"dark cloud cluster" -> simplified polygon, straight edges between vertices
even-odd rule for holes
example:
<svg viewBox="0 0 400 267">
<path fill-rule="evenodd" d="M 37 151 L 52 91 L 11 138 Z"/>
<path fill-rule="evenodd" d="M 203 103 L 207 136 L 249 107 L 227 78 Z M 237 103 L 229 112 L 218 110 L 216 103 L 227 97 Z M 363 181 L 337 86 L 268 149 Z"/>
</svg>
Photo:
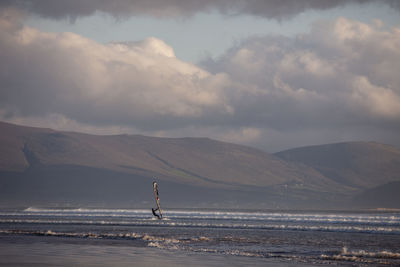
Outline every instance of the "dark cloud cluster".
<svg viewBox="0 0 400 267">
<path fill-rule="evenodd" d="M 41 16 L 52 18 L 63 18 L 68 17 L 73 20 L 78 17 L 91 15 L 97 12 L 103 12 L 116 17 L 127 17 L 137 15 L 148 15 L 158 17 L 182 17 L 190 16 L 196 13 L 215 10 L 225 14 L 235 15 L 240 14 L 247 14 L 270 18 L 281 19 L 292 17 L 300 13 L 310 9 L 319 10 L 323 10 L 354 3 L 362 4 L 371 2 L 388 4 L 395 8 L 400 9 L 399 1 L 393 0 L 334 0 L 330 1 L 312 0 L 267 0 L 204 0 L 200 1 L 196 0 L 115 0 L 111 1 L 103 0 L 74 0 L 64 1 L 42 0 L 21 0 L 17 1 L 9 0 L 3 0 L 0 5 L 4 7 L 14 7 L 23 9 Z"/>
</svg>

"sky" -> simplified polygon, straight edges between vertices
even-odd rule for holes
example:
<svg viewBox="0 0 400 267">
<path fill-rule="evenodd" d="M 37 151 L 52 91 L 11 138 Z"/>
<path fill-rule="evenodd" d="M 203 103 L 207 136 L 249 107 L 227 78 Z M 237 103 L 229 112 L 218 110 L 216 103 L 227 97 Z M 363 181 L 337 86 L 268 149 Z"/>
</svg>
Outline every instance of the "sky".
<svg viewBox="0 0 400 267">
<path fill-rule="evenodd" d="M 5 0 L 0 2 L 0 120 L 25 125 L 96 134 L 140 134 L 164 137 L 205 137 L 252 146 L 271 152 L 302 146 L 349 141 L 375 141 L 400 147 L 400 2 L 395 0 L 341 0 L 335 1 L 255 0 L 251 1 L 237 0 L 150 0 L 78 1 L 25 0 L 13 1 Z"/>
</svg>

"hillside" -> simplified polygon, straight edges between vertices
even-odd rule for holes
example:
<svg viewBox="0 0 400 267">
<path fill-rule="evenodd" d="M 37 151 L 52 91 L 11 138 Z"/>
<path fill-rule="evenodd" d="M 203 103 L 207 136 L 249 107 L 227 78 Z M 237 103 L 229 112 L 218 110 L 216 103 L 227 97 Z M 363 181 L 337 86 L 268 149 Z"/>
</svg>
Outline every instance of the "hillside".
<svg viewBox="0 0 400 267">
<path fill-rule="evenodd" d="M 286 161 L 304 164 L 315 169 L 325 176 L 333 181 L 359 189 L 371 188 L 380 185 L 395 181 L 400 181 L 400 150 L 392 146 L 371 142 L 349 142 L 342 143 L 322 145 L 297 148 L 273 154 Z"/>
<path fill-rule="evenodd" d="M 163 138 L 134 135 L 118 135 L 102 136 L 21 126 L 0 122 L 0 198 L 2 205 L 90 205 L 103 206 L 112 205 L 134 207 L 152 206 L 151 182 L 155 179 L 159 181 L 163 203 L 173 207 L 288 208 L 313 208 L 328 207 L 335 208 L 348 207 L 348 203 L 354 195 L 361 194 L 363 190 L 398 180 L 400 156 L 399 150 L 389 146 L 373 143 L 351 143 L 301 148 L 282 152 L 273 155 L 254 148 L 203 138 Z"/>
<path fill-rule="evenodd" d="M 395 181 L 397 182 L 392 182 L 382 185 L 369 189 L 364 190 L 362 193 L 358 194 L 354 197 L 354 204 L 355 204 L 361 207 L 372 208 L 400 208 L 400 181 Z"/>
<path fill-rule="evenodd" d="M 1 123 L 2 134 L 0 155 L 3 160 L 0 166 L 0 170 L 7 171 L 23 171 L 30 167 L 69 165 L 106 169 L 112 171 L 140 175 L 184 183 L 200 185 L 233 187 L 238 186 L 267 186 L 284 184 L 290 182 L 319 184 L 324 187 L 326 182 L 333 187 L 333 183 L 308 168 L 290 164 L 268 153 L 249 147 L 216 141 L 206 138 L 162 138 L 131 135 L 100 136 L 67 132 L 57 132 L 53 130 L 25 127 Z M 304 172 L 309 172 L 308 177 L 301 177 Z"/>
</svg>

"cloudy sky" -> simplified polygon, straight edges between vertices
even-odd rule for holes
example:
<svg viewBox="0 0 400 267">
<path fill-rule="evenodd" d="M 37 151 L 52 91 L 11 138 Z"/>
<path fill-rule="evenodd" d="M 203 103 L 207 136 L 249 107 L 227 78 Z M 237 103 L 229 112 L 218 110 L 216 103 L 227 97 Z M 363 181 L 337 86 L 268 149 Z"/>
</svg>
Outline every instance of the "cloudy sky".
<svg viewBox="0 0 400 267">
<path fill-rule="evenodd" d="M 272 152 L 299 146 L 357 140 L 382 142 L 400 147 L 400 2 L 395 0 L 344 0 L 330 1 L 308 0 L 249 0 L 116 0 L 112 1 L 76 0 L 67 1 L 37 0 L 4 1 L 0 2 L 0 120 L 26 125 L 99 134 L 140 134 L 168 137 L 200 136 L 253 146 Z"/>
</svg>

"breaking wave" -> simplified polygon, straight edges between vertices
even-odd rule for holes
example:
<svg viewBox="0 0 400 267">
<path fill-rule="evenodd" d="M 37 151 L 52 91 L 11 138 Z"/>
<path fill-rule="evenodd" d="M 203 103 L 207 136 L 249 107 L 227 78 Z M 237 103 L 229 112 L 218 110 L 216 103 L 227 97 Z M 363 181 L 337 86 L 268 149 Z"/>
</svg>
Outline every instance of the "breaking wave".
<svg viewBox="0 0 400 267">
<path fill-rule="evenodd" d="M 71 209 L 47 209 L 31 207 L 21 211 L 5 212 L 0 212 L 0 223 L 19 224 L 53 224 L 58 225 L 62 224 L 93 225 L 148 226 L 181 227 L 214 228 L 247 229 L 259 229 L 301 231 L 318 231 L 341 232 L 368 233 L 393 234 L 400 235 L 400 213 L 354 214 L 345 214 L 309 213 L 265 212 L 233 212 L 211 211 L 192 211 L 170 210 L 164 211 L 164 220 L 159 220 L 154 218 L 149 210 L 141 209 L 89 209 L 85 208 Z"/>
<path fill-rule="evenodd" d="M 135 233 L 95 233 L 91 232 L 83 233 L 59 232 L 54 231 L 50 230 L 44 231 L 19 230 L 0 230 L 0 234 L 19 235 L 45 236 L 67 237 L 82 238 L 87 238 L 110 239 L 114 239 L 118 238 L 125 239 L 137 239 L 142 238 L 142 235 L 139 235 Z"/>
<path fill-rule="evenodd" d="M 192 222 L 187 222 L 161 221 L 150 218 L 146 219 L 133 221 L 118 221 L 96 220 L 58 220 L 36 219 L 0 219 L 0 223 L 21 224 L 53 224 L 58 225 L 62 224 L 71 225 L 75 224 L 78 225 L 99 225 L 122 226 L 154 226 L 177 227 L 213 228 L 240 229 L 254 229 L 277 230 L 304 231 L 316 231 L 360 233 L 370 233 L 391 234 L 400 235 L 400 227 L 364 226 L 329 225 L 307 225 L 285 224 L 253 224 L 239 223 L 235 224 L 225 223 L 214 223 Z"/>
<path fill-rule="evenodd" d="M 127 240 L 139 246 L 170 250 L 175 250 L 206 253 L 213 253 L 227 255 L 257 258 L 275 258 L 305 262 L 323 263 L 330 262 L 344 262 L 374 264 L 395 264 L 399 262 L 400 258 L 400 253 L 387 250 L 370 251 L 364 250 L 349 249 L 345 247 L 340 251 L 324 251 L 324 248 L 318 248 L 320 254 L 315 254 L 311 251 L 306 253 L 298 253 L 293 250 L 276 250 L 266 247 L 267 243 L 259 243 L 255 244 L 256 240 L 225 235 L 216 237 L 199 235 L 195 236 L 175 235 L 164 235 L 144 233 L 130 232 L 67 232 L 52 230 L 0 230 L 0 234 L 5 235 L 16 235 L 73 238 L 77 238 L 87 240 Z"/>
<path fill-rule="evenodd" d="M 354 250 L 351 250 L 346 247 L 343 247 L 342 251 L 338 253 L 335 253 L 331 255 L 323 254 L 321 255 L 321 259 L 326 260 L 343 261 L 358 262 L 367 263 L 376 262 L 376 260 L 400 260 L 400 253 L 393 252 L 385 250 L 379 251 Z"/>
<path fill-rule="evenodd" d="M 381 224 L 400 225 L 400 217 L 399 213 L 378 213 L 373 215 L 369 214 L 340 214 L 310 213 L 296 213 L 274 212 L 267 213 L 263 212 L 234 212 L 212 211 L 190 211 L 168 210 L 164 210 L 165 217 L 171 219 L 196 219 L 211 220 L 209 219 L 220 220 L 226 219 L 233 220 L 273 221 L 286 222 L 308 222 L 338 224 L 347 224 L 351 223 L 362 224 Z M 69 209 L 47 209 L 30 207 L 20 212 L 8 213 L 13 215 L 30 216 L 28 215 L 45 216 L 61 216 L 90 217 L 145 217 L 150 215 L 149 210 L 145 209 L 89 209 L 85 208 Z"/>
</svg>

